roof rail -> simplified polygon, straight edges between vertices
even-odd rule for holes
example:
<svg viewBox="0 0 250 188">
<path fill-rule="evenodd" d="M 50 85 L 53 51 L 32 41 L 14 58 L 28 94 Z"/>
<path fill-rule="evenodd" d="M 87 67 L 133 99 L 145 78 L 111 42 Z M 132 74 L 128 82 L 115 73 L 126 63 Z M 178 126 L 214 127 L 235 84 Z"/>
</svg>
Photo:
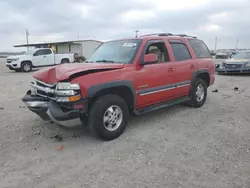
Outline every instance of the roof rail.
<svg viewBox="0 0 250 188">
<path fill-rule="evenodd" d="M 151 33 L 153 34 L 139 35 L 142 36 L 155 36 L 153 35 L 160 36 L 171 36 L 174 34 L 170 33 Z"/>
<path fill-rule="evenodd" d="M 151 34 L 141 35 L 142 36 L 174 36 L 187 37 L 198 38 L 194 36 L 189 36 L 185 34 L 179 34 L 165 33 L 155 33 Z"/>
<path fill-rule="evenodd" d="M 198 38 L 194 36 L 190 36 L 185 34 L 174 34 L 174 36 L 187 37 Z"/>
</svg>

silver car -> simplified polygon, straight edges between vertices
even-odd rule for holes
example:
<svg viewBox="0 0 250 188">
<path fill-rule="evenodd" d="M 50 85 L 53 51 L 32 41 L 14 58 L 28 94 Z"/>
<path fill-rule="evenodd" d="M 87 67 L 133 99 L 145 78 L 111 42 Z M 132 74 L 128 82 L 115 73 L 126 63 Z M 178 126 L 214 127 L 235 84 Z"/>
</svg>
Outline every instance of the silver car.
<svg viewBox="0 0 250 188">
<path fill-rule="evenodd" d="M 232 58 L 226 60 L 220 64 L 216 65 L 216 72 L 219 74 L 236 73 L 250 73 L 250 51 L 242 51 L 232 56 Z"/>
</svg>

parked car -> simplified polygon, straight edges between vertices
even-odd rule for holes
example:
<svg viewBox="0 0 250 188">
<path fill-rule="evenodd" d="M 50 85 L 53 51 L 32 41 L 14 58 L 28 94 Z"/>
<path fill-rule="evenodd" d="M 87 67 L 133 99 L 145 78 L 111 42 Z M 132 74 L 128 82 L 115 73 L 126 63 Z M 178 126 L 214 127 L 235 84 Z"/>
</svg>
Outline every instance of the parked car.
<svg viewBox="0 0 250 188">
<path fill-rule="evenodd" d="M 82 55 L 78 53 L 74 53 L 74 56 L 75 62 L 81 62 L 79 63 L 86 61 L 86 58 Z"/>
<path fill-rule="evenodd" d="M 231 55 L 227 52 L 225 51 L 220 51 L 222 52 L 217 52 L 215 56 L 216 59 L 226 59 L 230 58 Z"/>
<path fill-rule="evenodd" d="M 216 72 L 219 74 L 237 73 L 250 73 L 250 51 L 242 51 L 235 55 L 231 58 L 225 61 L 220 64 L 216 65 Z"/>
<path fill-rule="evenodd" d="M 161 108 L 184 103 L 196 108 L 203 106 L 207 97 L 207 88 L 213 84 L 215 80 L 214 73 L 214 64 L 209 51 L 205 43 L 201 40 L 195 37 L 179 36 L 172 34 L 153 34 L 145 36 L 141 36 L 137 38 L 110 41 L 102 44 L 95 51 L 86 64 L 65 64 L 43 69 L 32 74 L 34 79 L 31 83 L 31 87 L 22 99 L 29 109 L 37 114 L 44 120 L 51 120 L 63 126 L 68 127 L 85 124 L 89 126 L 92 132 L 104 140 L 111 140 L 120 136 L 123 132 L 127 124 L 130 115 L 141 115 Z"/>
<path fill-rule="evenodd" d="M 46 66 L 50 66 L 54 65 L 59 64 L 74 62 L 74 53 L 69 53 L 55 54 L 52 49 L 48 48 L 39 48 L 32 50 L 28 51 L 22 55 L 16 56 L 11 56 L 7 57 L 6 64 L 6 65 L 10 70 L 14 70 L 17 72 L 21 71 L 24 72 L 29 72 L 34 68 L 42 67 Z"/>
<path fill-rule="evenodd" d="M 213 50 L 210 50 L 210 52 L 211 56 L 215 56 L 216 54 L 217 53 Z"/>
</svg>

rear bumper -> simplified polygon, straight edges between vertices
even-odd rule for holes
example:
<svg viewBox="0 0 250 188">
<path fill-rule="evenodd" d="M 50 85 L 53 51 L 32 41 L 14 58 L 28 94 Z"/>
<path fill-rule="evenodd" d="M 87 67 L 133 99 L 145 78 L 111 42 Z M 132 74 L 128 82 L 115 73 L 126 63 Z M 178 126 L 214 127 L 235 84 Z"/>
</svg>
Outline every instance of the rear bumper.
<svg viewBox="0 0 250 188">
<path fill-rule="evenodd" d="M 82 125 L 81 117 L 81 113 L 79 109 L 67 109 L 67 111 L 63 110 L 58 103 L 55 102 L 50 100 L 43 97 L 35 96 L 30 95 L 31 91 L 28 91 L 24 97 L 23 96 L 22 101 L 25 103 L 29 110 L 35 113 L 42 119 L 46 121 L 50 120 L 62 126 L 67 127 L 72 127 L 80 125 Z"/>
</svg>

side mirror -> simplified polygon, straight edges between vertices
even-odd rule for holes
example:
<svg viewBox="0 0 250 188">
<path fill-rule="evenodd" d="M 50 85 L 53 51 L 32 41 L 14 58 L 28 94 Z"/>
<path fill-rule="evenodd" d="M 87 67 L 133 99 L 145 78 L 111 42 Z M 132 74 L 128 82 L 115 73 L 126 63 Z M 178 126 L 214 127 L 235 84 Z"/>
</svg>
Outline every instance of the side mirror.
<svg viewBox="0 0 250 188">
<path fill-rule="evenodd" d="M 153 64 L 158 62 L 158 56 L 155 54 L 146 54 L 144 57 L 143 63 L 142 61 L 141 63 L 142 65 L 147 64 Z"/>
</svg>

